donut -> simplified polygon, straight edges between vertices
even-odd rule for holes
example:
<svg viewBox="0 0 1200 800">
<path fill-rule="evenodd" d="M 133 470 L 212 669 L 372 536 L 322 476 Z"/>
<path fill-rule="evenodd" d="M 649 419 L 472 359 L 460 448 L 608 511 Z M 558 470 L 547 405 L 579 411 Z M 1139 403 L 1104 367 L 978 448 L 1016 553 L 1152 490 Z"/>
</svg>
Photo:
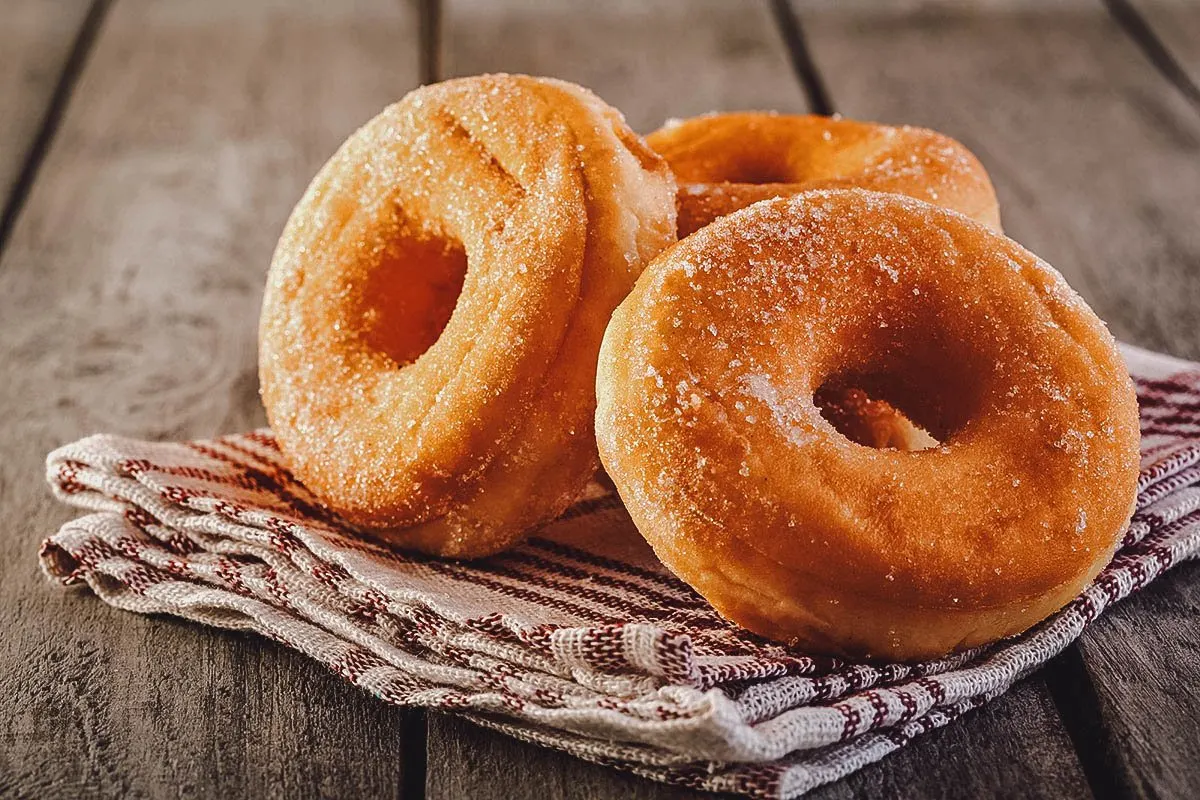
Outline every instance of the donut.
<svg viewBox="0 0 1200 800">
<path fill-rule="evenodd" d="M 959 211 L 1000 232 L 998 201 L 987 173 L 973 154 L 957 141 L 928 129 L 886 126 L 823 116 L 745 112 L 707 115 L 670 123 L 648 136 L 648 143 L 668 161 L 680 183 L 677 202 L 681 238 L 722 216 L 767 198 L 793 195 L 813 188 L 856 187 L 908 195 Z M 846 387 L 839 392 L 828 389 L 818 397 L 818 404 L 844 422 L 843 433 L 860 444 L 918 450 L 931 442 L 927 434 L 884 401 L 868 397 L 859 387 Z"/>
<path fill-rule="evenodd" d="M 675 239 L 674 180 L 667 166 L 626 126 L 620 114 L 586 90 L 566 82 L 525 76 L 493 75 L 453 80 L 415 90 L 354 133 L 316 176 L 286 223 L 271 264 L 262 309 L 259 341 L 261 398 L 290 470 L 318 499 L 352 528 L 401 547 L 461 558 L 484 556 L 512 545 L 532 527 L 559 514 L 578 495 L 598 465 L 593 433 L 595 360 L 607 320 L 651 257 Z"/>
<path fill-rule="evenodd" d="M 910 660 L 936 657 L 1021 632 L 1070 601 L 1106 565 L 1133 510 L 1139 461 L 1138 413 L 1132 383 L 1110 332 L 1054 269 L 1014 242 L 963 215 L 900 195 L 839 188 L 764 201 L 717 220 L 659 254 L 614 314 L 601 347 L 596 428 L 601 459 L 636 525 L 666 566 L 697 590 L 724 616 L 756 633 L 816 652 L 856 658 Z M 858 386 L 898 408 L 937 440 L 935 447 L 914 451 L 875 448 L 852 442 L 822 415 L 813 398 L 829 384 Z"/>
<path fill-rule="evenodd" d="M 957 141 L 934 131 L 908 126 L 894 127 L 823 116 L 746 112 L 707 115 L 670 123 L 647 137 L 648 144 L 668 161 L 679 182 L 679 235 L 684 237 L 715 219 L 764 199 L 793 195 L 810 189 L 854 187 L 903 194 L 953 209 L 999 231 L 1000 219 L 996 197 L 988 175 L 974 155 Z"/>
</svg>

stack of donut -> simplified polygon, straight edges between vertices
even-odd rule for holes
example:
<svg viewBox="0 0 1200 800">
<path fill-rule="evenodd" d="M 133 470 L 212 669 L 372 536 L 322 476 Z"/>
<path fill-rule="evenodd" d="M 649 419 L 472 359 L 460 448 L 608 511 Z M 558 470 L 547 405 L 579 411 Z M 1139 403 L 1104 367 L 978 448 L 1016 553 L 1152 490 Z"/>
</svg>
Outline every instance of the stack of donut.
<svg viewBox="0 0 1200 800">
<path fill-rule="evenodd" d="M 572 504 L 602 462 L 639 530 L 665 564 L 730 619 L 758 633 L 814 652 L 906 660 L 937 656 L 1023 631 L 1066 603 L 1108 562 L 1133 508 L 1138 465 L 1138 418 L 1132 386 L 1112 336 L 1055 270 L 1001 234 L 996 198 L 983 167 L 960 143 L 934 132 L 810 116 L 728 113 L 674 123 L 642 140 L 610 106 L 579 86 L 543 78 L 491 74 L 421 88 L 386 110 L 350 138 L 317 175 L 287 223 L 271 265 L 260 328 L 260 376 L 266 412 L 294 474 L 351 528 L 400 546 L 448 557 L 479 558 L 509 547 Z"/>
</svg>

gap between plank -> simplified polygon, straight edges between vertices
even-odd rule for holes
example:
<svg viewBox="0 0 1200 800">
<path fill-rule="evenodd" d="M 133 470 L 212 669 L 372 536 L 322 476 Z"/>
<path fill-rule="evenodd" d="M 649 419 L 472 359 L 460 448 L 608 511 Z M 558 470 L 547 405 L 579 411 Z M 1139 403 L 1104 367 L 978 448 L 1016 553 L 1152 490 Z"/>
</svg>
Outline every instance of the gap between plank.
<svg viewBox="0 0 1200 800">
<path fill-rule="evenodd" d="M 793 71 L 800 82 L 807 96 L 811 113 L 824 115 L 835 114 L 835 108 L 806 43 L 801 23 L 791 6 L 789 0 L 770 0 L 771 10 L 778 30 L 787 48 Z"/>
<path fill-rule="evenodd" d="M 1200 111 L 1200 87 L 1196 84 L 1163 43 L 1143 16 L 1126 0 L 1104 0 L 1106 6 L 1116 22 L 1133 41 L 1163 77 L 1185 96 L 1194 108 Z"/>
<path fill-rule="evenodd" d="M 419 79 L 422 84 L 432 84 L 441 80 L 441 25 L 442 15 L 441 0 L 418 0 L 419 50 Z"/>
<path fill-rule="evenodd" d="M 1099 708 L 1099 699 L 1077 643 L 1071 644 L 1062 653 L 1050 660 L 1042 670 L 1046 685 L 1059 716 L 1073 745 L 1090 789 L 1097 800 L 1119 800 L 1143 795 L 1130 782 L 1127 776 L 1113 766 L 1118 764 L 1119 747 L 1111 732 L 1104 727 Z"/>
<path fill-rule="evenodd" d="M 72 45 L 37 131 L 0 216 L 0 255 L 2 255 L 12 230 L 26 200 L 60 124 L 63 114 L 113 0 L 93 0 Z"/>
<path fill-rule="evenodd" d="M 422 708 L 415 707 L 404 710 L 401 733 L 404 759 L 402 774 L 401 797 L 405 800 L 423 800 L 426 796 L 427 768 L 427 712 Z"/>
</svg>

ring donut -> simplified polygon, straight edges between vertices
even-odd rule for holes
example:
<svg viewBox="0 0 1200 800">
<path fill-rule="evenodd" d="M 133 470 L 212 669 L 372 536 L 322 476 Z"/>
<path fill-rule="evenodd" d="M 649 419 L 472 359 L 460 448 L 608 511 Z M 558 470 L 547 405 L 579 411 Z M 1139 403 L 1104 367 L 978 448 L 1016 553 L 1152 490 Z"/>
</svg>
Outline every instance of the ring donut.
<svg viewBox="0 0 1200 800">
<path fill-rule="evenodd" d="M 1138 415 L 1133 387 L 1112 336 L 1056 271 L 1014 242 L 958 214 L 899 195 L 852 190 L 825 190 L 762 202 L 718 220 L 659 255 L 615 313 L 602 346 L 598 377 L 597 433 L 602 460 L 637 526 L 665 564 L 730 619 L 766 637 L 837 655 L 904 660 L 933 657 L 1021 632 L 1065 604 L 1107 564 L 1133 509 L 1139 461 Z M 891 402 L 937 438 L 941 445 L 913 453 L 852 443 L 821 415 L 813 398 L 823 385 L 847 381 Z"/>
<path fill-rule="evenodd" d="M 746 112 L 708 115 L 670 123 L 647 137 L 648 144 L 666 159 L 678 178 L 679 234 L 682 238 L 719 217 L 762 200 L 820 188 L 859 188 L 903 194 L 955 210 L 999 231 L 1000 219 L 996 197 L 988 175 L 974 155 L 957 141 L 934 131 L 907 126 L 895 127 L 821 116 Z"/>
<path fill-rule="evenodd" d="M 767 198 L 792 195 L 815 188 L 861 188 L 905 194 L 956 210 L 1000 231 L 999 206 L 989 178 L 979 161 L 960 143 L 934 131 L 911 127 L 894 127 L 821 116 L 747 112 L 707 115 L 671 123 L 648 137 L 648 143 L 666 159 L 681 182 L 677 198 L 681 238 L 722 216 Z M 843 422 L 842 433 L 860 444 L 911 450 L 929 446 L 934 440 L 884 401 L 868 397 L 859 387 L 829 387 L 817 397 L 818 406 Z"/>
<path fill-rule="evenodd" d="M 314 179 L 285 226 L 271 265 L 260 324 L 260 390 L 270 423 L 296 476 L 347 523 L 398 545 L 460 558 L 486 555 L 513 544 L 533 525 L 556 516 L 577 496 L 597 466 L 593 432 L 595 357 L 609 316 L 650 258 L 675 238 L 674 182 L 668 168 L 625 124 L 619 113 L 577 85 L 526 76 L 493 75 L 455 80 L 415 90 L 351 136 Z"/>
</svg>

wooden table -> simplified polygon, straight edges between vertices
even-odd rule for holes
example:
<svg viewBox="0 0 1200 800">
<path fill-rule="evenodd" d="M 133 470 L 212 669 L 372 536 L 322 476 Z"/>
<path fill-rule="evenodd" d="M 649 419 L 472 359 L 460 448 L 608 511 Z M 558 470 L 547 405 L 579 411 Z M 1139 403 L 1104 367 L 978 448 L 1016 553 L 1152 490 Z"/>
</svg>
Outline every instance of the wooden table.
<svg viewBox="0 0 1200 800">
<path fill-rule="evenodd" d="M 418 83 L 452 75 L 504 70 L 558 75 L 587 85 L 624 110 L 637 130 L 709 109 L 763 107 L 930 125 L 966 142 L 995 177 L 1009 233 L 1057 266 L 1122 339 L 1189 358 L 1200 352 L 1200 7 L 1125 0 L 926 2 L 597 2 L 359 0 L 353 4 L 242 0 L 0 0 L 0 610 L 0 797 L 661 797 L 674 790 L 488 733 L 454 717 L 384 706 L 303 657 L 264 640 L 114 611 L 87 594 L 51 587 L 35 569 L 36 543 L 73 513 L 52 501 L 41 480 L 43 455 L 58 444 L 97 430 L 171 439 L 235 431 L 262 423 L 255 368 L 255 327 L 263 275 L 283 219 L 315 170 L 350 131 Z M 1050 666 L 984 709 L 816 796 L 1200 797 L 1200 566 L 1184 566 L 1111 612 Z"/>
</svg>

